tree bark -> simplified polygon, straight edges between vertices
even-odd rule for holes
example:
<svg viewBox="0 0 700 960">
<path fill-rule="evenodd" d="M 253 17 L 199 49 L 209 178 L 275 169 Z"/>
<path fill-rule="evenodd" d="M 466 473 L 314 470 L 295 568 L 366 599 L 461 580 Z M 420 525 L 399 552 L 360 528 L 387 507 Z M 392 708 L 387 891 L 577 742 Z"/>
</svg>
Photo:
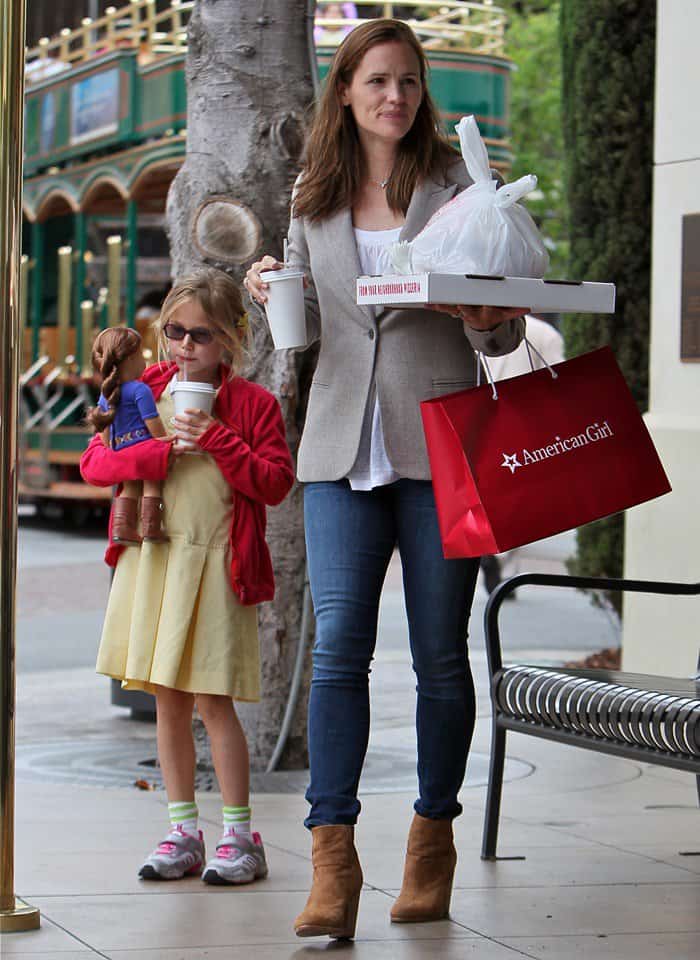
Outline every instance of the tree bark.
<svg viewBox="0 0 700 960">
<path fill-rule="evenodd" d="M 306 0 L 198 0 L 189 23 L 186 68 L 188 114 L 186 159 L 170 188 L 166 209 L 174 278 L 186 274 L 204 263 L 224 269 L 240 282 L 248 265 L 266 251 L 282 259 L 282 241 L 288 226 L 290 196 L 303 141 L 303 119 L 314 95 L 306 29 Z M 259 607 L 262 672 L 262 700 L 256 705 L 240 704 L 239 713 L 247 733 L 253 771 L 265 769 L 276 743 L 287 700 L 300 632 L 305 564 L 301 493 L 298 484 L 282 505 L 268 511 L 268 540 L 272 552 L 277 587 L 275 601 Z M 281 400 L 291 452 L 296 453 L 313 358 L 312 351 L 273 351 L 266 324 L 255 307 L 249 308 L 255 340 L 249 377 L 265 386 Z M 309 665 L 307 656 L 302 691 L 280 766 L 290 768 L 306 766 L 306 717 Z M 198 735 L 199 760 L 206 762 L 200 747 L 207 740 Z"/>
</svg>

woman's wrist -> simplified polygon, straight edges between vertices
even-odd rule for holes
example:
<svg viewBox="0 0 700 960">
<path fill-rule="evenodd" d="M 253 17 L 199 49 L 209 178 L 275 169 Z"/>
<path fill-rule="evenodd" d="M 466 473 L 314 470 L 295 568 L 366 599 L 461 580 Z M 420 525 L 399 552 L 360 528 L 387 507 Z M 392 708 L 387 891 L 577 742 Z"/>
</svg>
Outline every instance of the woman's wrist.
<svg viewBox="0 0 700 960">
<path fill-rule="evenodd" d="M 495 331 L 507 322 L 519 321 L 525 319 L 526 314 L 520 314 L 520 315 L 499 320 L 491 326 L 484 327 L 482 326 L 476 327 L 469 323 L 468 319 L 464 318 L 463 319 L 464 326 L 471 331 L 485 333 L 490 333 Z"/>
<path fill-rule="evenodd" d="M 475 332 L 482 333 L 491 333 L 507 322 L 519 321 L 525 316 L 526 310 L 521 307 L 498 307 L 484 306 L 476 307 L 459 305 L 459 311 L 456 315 L 462 319 L 466 327 Z"/>
</svg>

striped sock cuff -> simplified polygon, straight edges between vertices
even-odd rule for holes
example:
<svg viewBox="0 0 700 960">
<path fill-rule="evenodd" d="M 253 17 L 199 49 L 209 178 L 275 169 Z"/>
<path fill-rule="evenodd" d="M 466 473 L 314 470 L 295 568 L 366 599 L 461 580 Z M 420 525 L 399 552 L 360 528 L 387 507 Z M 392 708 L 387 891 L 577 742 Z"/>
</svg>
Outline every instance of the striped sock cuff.
<svg viewBox="0 0 700 960">
<path fill-rule="evenodd" d="M 251 818 L 251 806 L 239 807 L 223 806 L 223 821 L 225 826 L 235 826 L 236 824 L 249 822 Z"/>
<path fill-rule="evenodd" d="M 196 802 L 168 802 L 168 808 L 169 818 L 172 826 L 189 822 L 194 822 L 195 826 L 198 819 L 198 808 Z"/>
</svg>

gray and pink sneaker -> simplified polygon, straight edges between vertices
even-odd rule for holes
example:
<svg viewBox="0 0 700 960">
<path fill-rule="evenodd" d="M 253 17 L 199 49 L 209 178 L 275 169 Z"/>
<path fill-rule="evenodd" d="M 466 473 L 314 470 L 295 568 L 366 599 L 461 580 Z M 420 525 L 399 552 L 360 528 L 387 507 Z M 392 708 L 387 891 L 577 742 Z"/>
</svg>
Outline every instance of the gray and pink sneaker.
<svg viewBox="0 0 700 960">
<path fill-rule="evenodd" d="M 201 830 L 195 837 L 176 826 L 147 858 L 142 865 L 138 874 L 141 878 L 151 880 L 176 880 L 188 875 L 197 875 L 201 873 L 205 859 L 204 839 Z"/>
<path fill-rule="evenodd" d="M 268 872 L 263 844 L 260 833 L 254 832 L 251 840 L 232 831 L 225 833 L 216 848 L 216 855 L 207 862 L 202 878 L 207 884 L 246 884 L 267 876 Z"/>
</svg>

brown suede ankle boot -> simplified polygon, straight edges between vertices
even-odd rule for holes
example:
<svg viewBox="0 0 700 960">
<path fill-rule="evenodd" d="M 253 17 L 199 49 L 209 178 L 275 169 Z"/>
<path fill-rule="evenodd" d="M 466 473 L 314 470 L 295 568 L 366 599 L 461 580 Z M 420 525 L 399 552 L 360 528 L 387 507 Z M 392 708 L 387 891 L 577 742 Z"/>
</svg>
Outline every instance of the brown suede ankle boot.
<svg viewBox="0 0 700 960">
<path fill-rule="evenodd" d="M 391 922 L 423 922 L 443 919 L 448 917 L 453 878 L 457 857 L 453 841 L 452 820 L 432 820 L 415 813 L 409 833 L 403 880 L 401 891 L 390 912 Z"/>
<path fill-rule="evenodd" d="M 325 825 L 312 828 L 312 852 L 313 874 L 312 886 L 305 908 L 295 921 L 294 925 L 297 936 L 303 937 L 327 935 L 335 939 L 349 939 L 354 937 L 359 900 L 363 877 L 353 839 L 354 828 L 349 825 Z"/>
<path fill-rule="evenodd" d="M 163 530 L 161 525 L 163 513 L 163 504 L 160 497 L 154 497 L 144 496 L 141 500 L 141 521 L 143 540 L 146 541 L 160 543 L 169 542 L 169 538 Z"/>
<path fill-rule="evenodd" d="M 140 545 L 142 541 L 137 525 L 137 500 L 130 497 L 120 496 L 114 499 L 112 511 L 111 536 L 113 542 L 124 545 Z"/>
</svg>

